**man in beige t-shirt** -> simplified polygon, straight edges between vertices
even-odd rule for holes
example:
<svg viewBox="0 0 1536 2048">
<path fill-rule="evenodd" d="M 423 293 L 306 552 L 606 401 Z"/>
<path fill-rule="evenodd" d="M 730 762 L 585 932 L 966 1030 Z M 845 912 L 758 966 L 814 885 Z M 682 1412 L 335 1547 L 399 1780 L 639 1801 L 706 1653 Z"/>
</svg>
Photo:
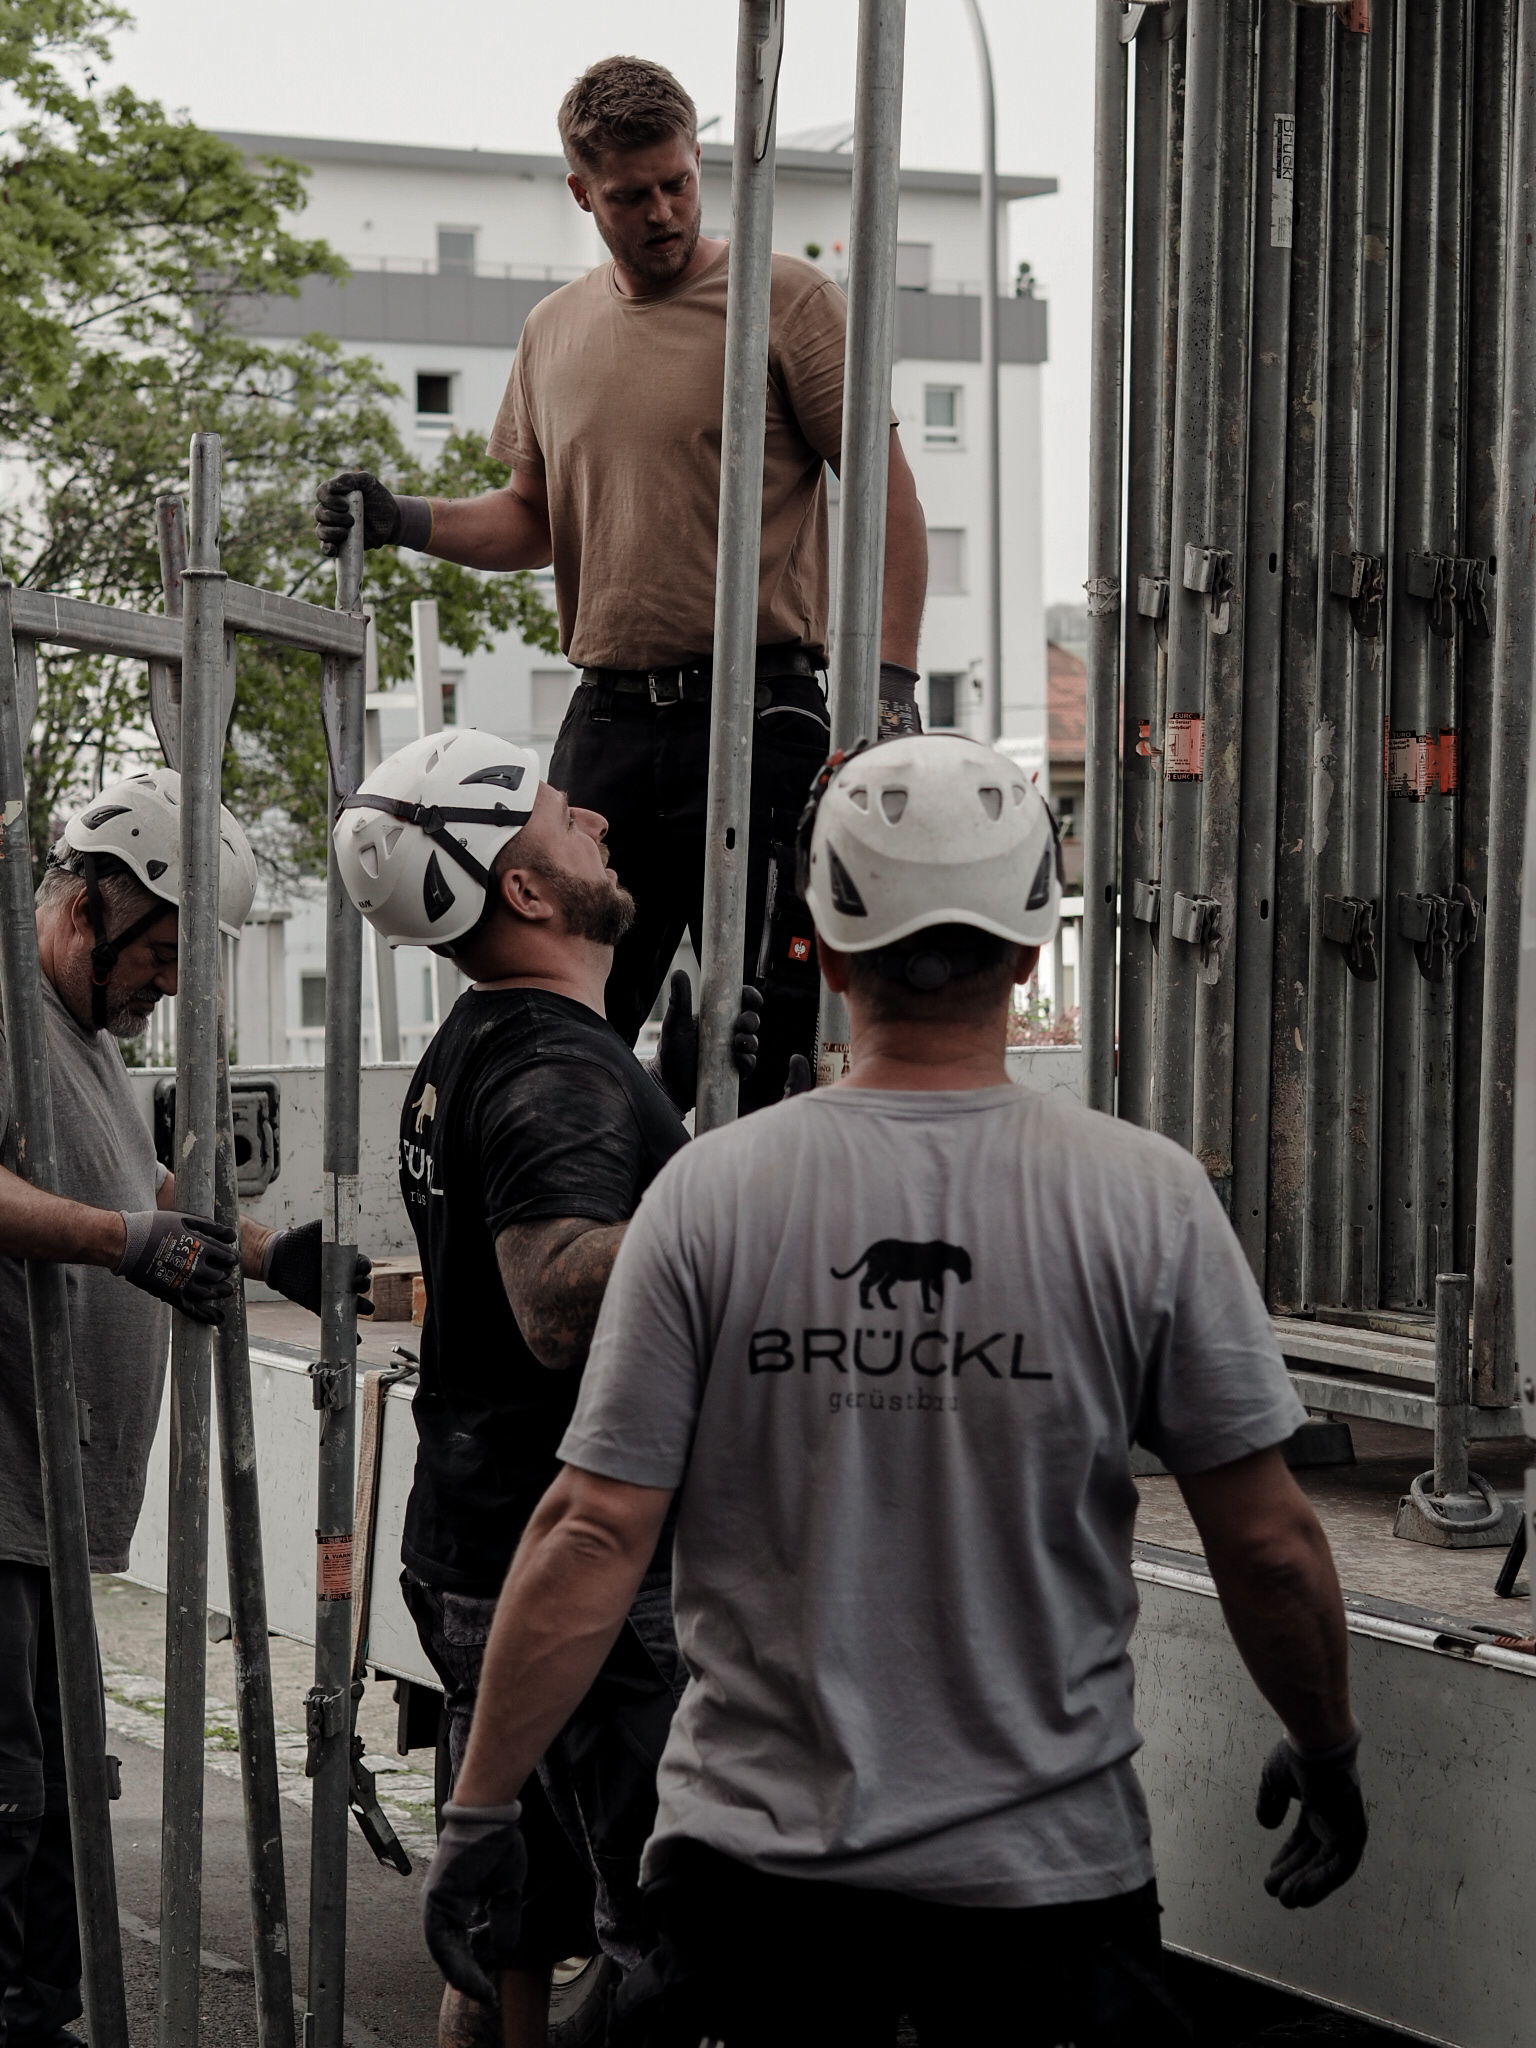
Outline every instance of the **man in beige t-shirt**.
<svg viewBox="0 0 1536 2048">
<path fill-rule="evenodd" d="M 344 493 L 362 490 L 367 545 L 404 545 L 486 571 L 554 566 L 562 648 L 583 673 L 551 760 L 550 778 L 576 804 L 606 817 L 611 861 L 638 904 L 635 927 L 618 948 L 607 990 L 607 1016 L 631 1043 L 651 1009 L 685 930 L 700 945 L 729 244 L 702 236 L 695 107 L 670 72 L 633 58 L 595 64 L 567 94 L 559 117 L 575 203 L 592 213 L 613 259 L 538 304 L 527 320 L 488 449 L 513 468 L 508 487 L 465 502 L 397 497 L 370 475 L 349 472 L 322 486 L 316 524 L 330 552 L 350 524 Z M 808 917 L 793 895 L 793 827 L 829 743 L 823 671 L 829 630 L 826 467 L 840 461 L 846 301 L 835 282 L 808 261 L 776 254 L 772 270 L 745 977 L 766 985 L 757 1073 L 741 1087 L 744 1110 L 781 1095 L 792 1054 L 812 1054 L 819 986 Z M 910 470 L 891 429 L 881 670 L 882 730 L 916 730 L 916 651 L 926 579 L 926 531 Z"/>
</svg>

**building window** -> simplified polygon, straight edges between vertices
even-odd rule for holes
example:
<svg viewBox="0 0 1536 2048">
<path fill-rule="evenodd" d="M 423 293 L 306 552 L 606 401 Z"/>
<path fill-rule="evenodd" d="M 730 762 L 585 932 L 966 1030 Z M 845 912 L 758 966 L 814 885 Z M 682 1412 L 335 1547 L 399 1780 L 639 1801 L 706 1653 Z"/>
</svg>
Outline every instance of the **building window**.
<svg viewBox="0 0 1536 2048">
<path fill-rule="evenodd" d="M 459 675 L 443 675 L 440 684 L 443 725 L 447 727 L 457 725 L 459 716 L 459 690 L 462 679 Z"/>
<path fill-rule="evenodd" d="M 924 243 L 898 242 L 896 256 L 896 284 L 899 289 L 928 290 L 931 282 L 932 268 L 932 245 Z"/>
<path fill-rule="evenodd" d="M 558 735 L 577 680 L 576 670 L 567 668 L 559 670 L 533 670 L 531 676 L 531 736 L 535 742 L 552 743 Z"/>
<path fill-rule="evenodd" d="M 962 393 L 958 387 L 929 385 L 924 389 L 924 442 L 929 447 L 959 447 L 962 437 Z"/>
<path fill-rule="evenodd" d="M 933 730 L 954 729 L 958 725 L 962 686 L 965 680 L 964 673 L 943 672 L 930 674 L 928 682 L 928 727 Z"/>
<path fill-rule="evenodd" d="M 1061 793 L 1055 797 L 1053 806 L 1056 814 L 1060 834 L 1063 839 L 1075 838 L 1077 823 L 1077 806 L 1075 793 L 1069 791 Z"/>
<path fill-rule="evenodd" d="M 928 556 L 928 594 L 932 596 L 965 593 L 964 529 L 931 528 L 927 530 Z"/>
<path fill-rule="evenodd" d="M 437 266 L 439 274 L 473 275 L 476 263 L 476 230 L 440 226 L 437 230 Z"/>
<path fill-rule="evenodd" d="M 300 976 L 300 1022 L 303 1029 L 323 1028 L 326 1021 L 326 975 L 322 972 L 303 972 Z"/>
<path fill-rule="evenodd" d="M 416 411 L 419 420 L 445 423 L 451 418 L 453 410 L 453 378 L 451 373 L 416 373 Z"/>
</svg>

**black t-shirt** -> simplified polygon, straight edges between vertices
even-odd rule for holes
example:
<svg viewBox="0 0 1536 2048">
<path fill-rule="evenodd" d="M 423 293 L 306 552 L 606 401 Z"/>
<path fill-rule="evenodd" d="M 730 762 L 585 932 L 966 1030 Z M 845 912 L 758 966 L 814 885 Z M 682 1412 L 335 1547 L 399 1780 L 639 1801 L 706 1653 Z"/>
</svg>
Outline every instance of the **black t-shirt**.
<svg viewBox="0 0 1536 2048">
<path fill-rule="evenodd" d="M 547 990 L 468 991 L 461 996 L 418 1065 L 401 1118 L 400 1183 L 419 1246 L 426 1291 L 419 1388 L 413 1406 L 420 1442 L 401 1551 L 406 1566 L 425 1582 L 462 1591 L 497 1591 L 523 1528 L 558 1469 L 557 1448 L 574 1408 L 580 1373 L 543 1367 L 525 1343 L 506 1296 L 494 1246 L 509 1224 L 568 1216 L 606 1223 L 628 1221 L 647 1185 L 687 1138 L 673 1106 L 607 1022 L 583 1004 Z"/>
</svg>

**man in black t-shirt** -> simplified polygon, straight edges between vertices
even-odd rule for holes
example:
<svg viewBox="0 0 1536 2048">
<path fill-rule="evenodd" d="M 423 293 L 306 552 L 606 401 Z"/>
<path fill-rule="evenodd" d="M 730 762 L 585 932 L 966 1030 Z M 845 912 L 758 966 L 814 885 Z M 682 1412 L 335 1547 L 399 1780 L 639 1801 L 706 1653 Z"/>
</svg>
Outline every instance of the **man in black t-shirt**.
<svg viewBox="0 0 1536 2048">
<path fill-rule="evenodd" d="M 538 781 L 537 756 L 487 734 L 466 728 L 421 739 L 384 762 L 345 805 L 334 839 L 352 899 L 383 935 L 450 954 L 472 979 L 417 1065 L 401 1116 L 400 1184 L 420 1249 L 426 1296 L 415 1418 L 420 1442 L 403 1543 L 405 1600 L 445 1689 L 452 1774 L 462 1761 L 495 1600 L 525 1524 L 552 1478 L 612 1261 L 642 1192 L 686 1138 L 680 1117 L 692 1106 L 698 1051 L 685 977 L 677 976 L 656 1066 L 644 1068 L 603 1016 L 603 993 L 614 946 L 634 911 L 607 861 L 604 821 Z M 545 2041 L 551 1966 L 592 1948 L 593 1919 L 612 1976 L 640 1960 L 638 1861 L 655 1816 L 655 1769 L 685 1677 L 671 1627 L 670 1529 L 597 1681 L 523 1792 L 531 1871 L 516 1970 L 503 1980 L 501 2016 L 448 1989 L 439 2028 L 442 2048 Z M 733 1046 L 743 1072 L 755 1058 L 757 1017 L 747 990 Z"/>
</svg>

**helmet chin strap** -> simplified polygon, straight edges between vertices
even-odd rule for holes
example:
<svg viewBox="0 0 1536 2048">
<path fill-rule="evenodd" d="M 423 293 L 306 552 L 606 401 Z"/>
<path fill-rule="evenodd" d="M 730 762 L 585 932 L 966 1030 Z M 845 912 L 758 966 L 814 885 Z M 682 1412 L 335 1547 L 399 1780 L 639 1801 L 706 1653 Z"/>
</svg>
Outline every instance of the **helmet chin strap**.
<svg viewBox="0 0 1536 2048">
<path fill-rule="evenodd" d="M 112 938 L 107 936 L 105 912 L 95 854 L 86 851 L 81 861 L 91 921 L 96 941 L 91 953 L 91 999 L 93 1028 L 99 1032 L 107 1027 L 107 988 L 110 975 L 123 951 L 166 915 L 172 905 L 158 899 L 154 907 Z"/>
</svg>

